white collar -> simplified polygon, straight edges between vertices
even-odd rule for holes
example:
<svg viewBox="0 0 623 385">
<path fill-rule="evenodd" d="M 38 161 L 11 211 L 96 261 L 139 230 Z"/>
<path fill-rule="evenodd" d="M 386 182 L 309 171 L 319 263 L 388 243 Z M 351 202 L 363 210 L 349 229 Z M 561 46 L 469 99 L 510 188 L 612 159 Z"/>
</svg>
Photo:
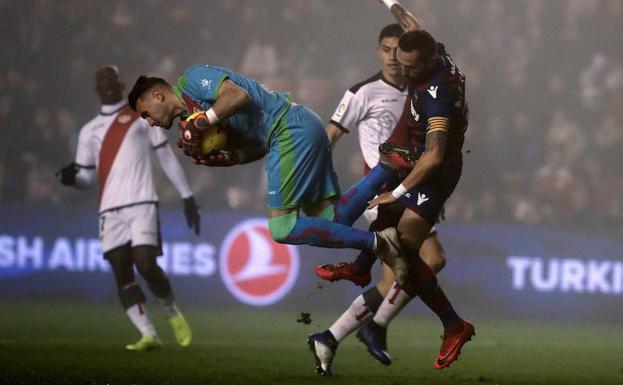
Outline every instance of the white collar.
<svg viewBox="0 0 623 385">
<path fill-rule="evenodd" d="M 105 104 L 101 105 L 101 114 L 106 115 L 110 115 L 117 112 L 126 105 L 126 101 L 125 100 L 121 100 L 120 102 L 113 104 Z"/>
</svg>

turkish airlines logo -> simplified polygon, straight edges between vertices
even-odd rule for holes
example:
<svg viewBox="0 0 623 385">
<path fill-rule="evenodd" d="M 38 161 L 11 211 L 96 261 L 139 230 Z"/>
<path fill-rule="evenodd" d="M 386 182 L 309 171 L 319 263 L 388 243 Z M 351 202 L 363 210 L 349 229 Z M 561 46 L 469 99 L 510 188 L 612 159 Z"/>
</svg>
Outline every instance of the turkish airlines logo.
<svg viewBox="0 0 623 385">
<path fill-rule="evenodd" d="M 249 219 L 235 226 L 226 236 L 220 251 L 219 264 L 222 279 L 229 291 L 240 301 L 250 305 L 259 306 L 266 306 L 277 302 L 289 293 L 298 275 L 299 267 L 299 255 L 295 246 L 277 243 L 272 239 L 266 219 Z"/>
</svg>

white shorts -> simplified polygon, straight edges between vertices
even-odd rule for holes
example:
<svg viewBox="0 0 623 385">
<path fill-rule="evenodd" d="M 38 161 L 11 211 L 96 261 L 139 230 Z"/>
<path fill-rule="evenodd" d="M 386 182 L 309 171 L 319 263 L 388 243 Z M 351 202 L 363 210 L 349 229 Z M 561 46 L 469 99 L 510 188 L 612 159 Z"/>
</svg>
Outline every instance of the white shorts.
<svg viewBox="0 0 623 385">
<path fill-rule="evenodd" d="M 102 253 L 106 252 L 130 242 L 132 247 L 146 245 L 160 246 L 160 230 L 157 205 L 153 203 L 145 203 L 112 210 L 106 211 L 99 215 L 99 227 L 100 239 L 102 246 Z"/>
</svg>

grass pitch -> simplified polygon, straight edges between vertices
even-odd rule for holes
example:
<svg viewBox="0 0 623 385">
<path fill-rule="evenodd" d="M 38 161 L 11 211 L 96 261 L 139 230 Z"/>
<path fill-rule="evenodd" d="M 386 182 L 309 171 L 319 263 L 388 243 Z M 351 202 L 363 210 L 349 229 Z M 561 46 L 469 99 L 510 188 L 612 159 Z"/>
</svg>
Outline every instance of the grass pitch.
<svg viewBox="0 0 623 385">
<path fill-rule="evenodd" d="M 0 302 L 0 384 L 320 384 L 368 384 L 372 385 L 427 384 L 452 385 L 526 384 L 594 385 L 623 384 L 623 325 L 585 325 L 536 323 L 521 321 L 495 321 L 474 319 L 477 335 L 464 349 L 459 361 L 449 369 L 437 371 L 431 367 L 440 343 L 440 327 L 434 319 L 411 313 L 402 316 L 394 323 L 389 335 L 389 349 L 395 361 L 390 367 L 384 367 L 372 359 L 358 341 L 351 336 L 340 347 L 334 365 L 335 376 L 329 379 L 314 374 L 312 356 L 305 344 L 306 335 L 329 325 L 338 313 L 312 314 L 312 325 L 297 324 L 295 312 L 260 309 L 227 309 L 185 308 L 185 314 L 194 330 L 193 346 L 184 349 L 177 346 L 167 323 L 155 305 L 149 309 L 165 346 L 162 350 L 144 353 L 125 352 L 122 346 L 139 338 L 118 305 L 47 301 L 43 302 Z"/>
</svg>

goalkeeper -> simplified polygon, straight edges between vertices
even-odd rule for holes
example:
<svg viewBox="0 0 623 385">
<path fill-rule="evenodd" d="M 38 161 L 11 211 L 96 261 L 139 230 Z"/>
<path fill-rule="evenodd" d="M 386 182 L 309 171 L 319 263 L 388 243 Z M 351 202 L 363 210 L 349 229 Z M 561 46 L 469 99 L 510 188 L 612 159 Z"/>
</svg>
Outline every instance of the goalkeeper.
<svg viewBox="0 0 623 385">
<path fill-rule="evenodd" d="M 211 166 L 229 166 L 251 162 L 267 155 L 266 170 L 268 181 L 269 228 L 274 240 L 281 243 L 310 245 L 335 248 L 353 248 L 384 256 L 386 263 L 394 270 L 399 281 L 406 279 L 407 267 L 401 252 L 396 231 L 392 228 L 376 233 L 354 229 L 349 227 L 362 213 L 393 170 L 389 167 L 380 164 L 372 169 L 368 176 L 350 189 L 340 198 L 338 183 L 332 164 L 330 146 L 323 123 L 316 113 L 304 106 L 292 103 L 290 94 L 275 92 L 253 80 L 227 69 L 208 65 L 196 65 L 185 72 L 174 86 L 157 77 L 140 76 L 129 95 L 129 105 L 152 125 L 170 128 L 176 118 L 199 111 L 205 111 L 195 119 L 184 123 L 178 143 L 195 162 Z M 201 151 L 201 133 L 211 124 L 226 126 L 228 132 L 244 139 L 246 145 L 238 145 L 235 150 L 219 150 L 204 155 Z"/>
</svg>

